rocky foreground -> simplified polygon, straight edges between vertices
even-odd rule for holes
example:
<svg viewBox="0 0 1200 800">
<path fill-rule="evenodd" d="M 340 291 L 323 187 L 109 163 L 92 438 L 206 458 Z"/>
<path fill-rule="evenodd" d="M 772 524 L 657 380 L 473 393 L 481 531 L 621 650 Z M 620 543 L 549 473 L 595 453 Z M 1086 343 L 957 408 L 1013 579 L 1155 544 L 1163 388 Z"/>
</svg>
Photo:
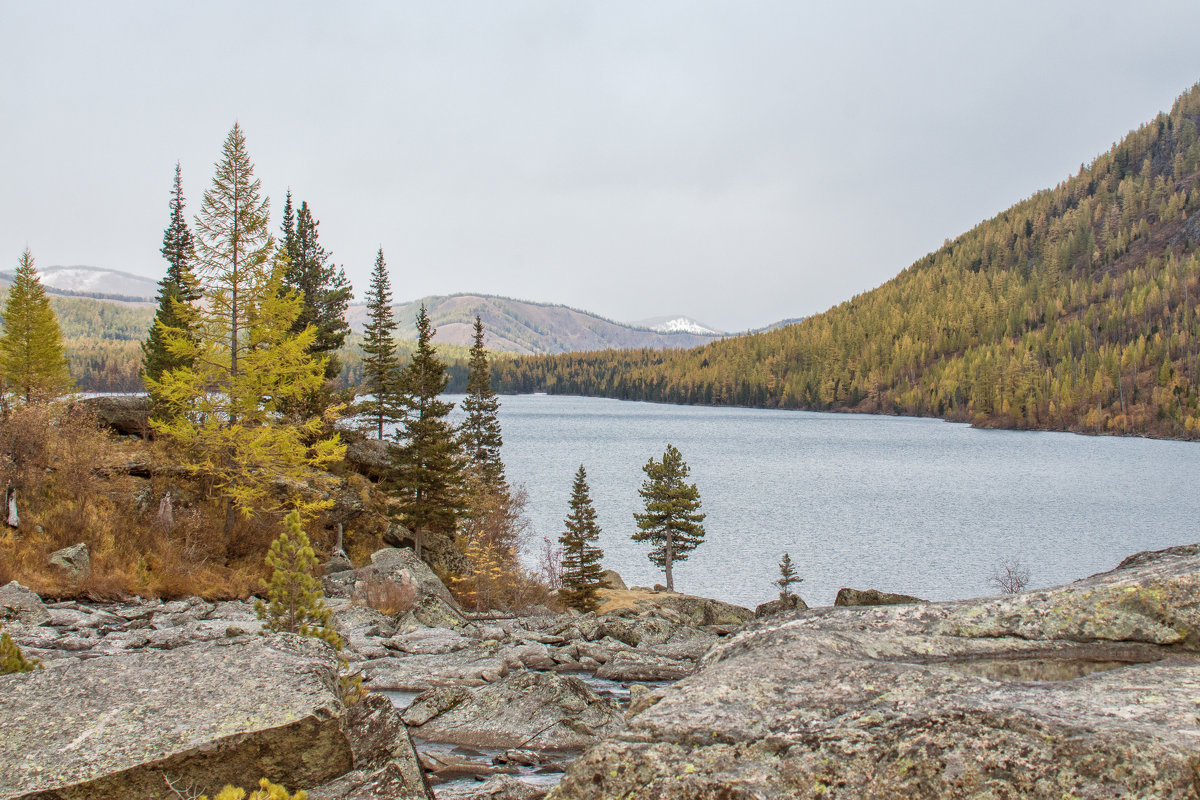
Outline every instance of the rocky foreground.
<svg viewBox="0 0 1200 800">
<path fill-rule="evenodd" d="M 250 604 L 201 602 L 49 603 L 14 583 L 0 588 L 0 624 L 45 670 L 0 678 L 0 798 L 184 798 L 265 776 L 308 791 L 313 800 L 456 797 L 528 800 L 545 795 L 556 773 L 567 773 L 550 798 L 941 798 L 1200 798 L 1200 545 L 1131 557 L 1116 570 L 1062 587 L 964 602 L 804 609 L 802 603 L 766 604 L 758 621 L 745 609 L 673 593 L 611 590 L 603 614 L 547 614 L 483 620 L 466 613 L 409 550 L 383 549 L 362 569 L 328 564 L 325 588 L 346 644 L 344 665 L 321 643 L 289 636 L 263 636 Z M 401 613 L 386 614 L 365 604 L 368 595 L 389 584 L 415 601 Z M 341 701 L 337 676 L 348 670 L 361 672 L 373 693 L 348 709 Z M 603 688 L 629 685 L 628 697 Z"/>
<path fill-rule="evenodd" d="M 338 658 L 322 643 L 291 636 L 259 636 L 262 626 L 249 602 L 132 600 L 119 603 L 48 602 L 15 583 L 0 587 L 0 625 L 44 670 L 0 678 L 0 798 L 170 798 L 216 792 L 226 783 L 252 785 L 261 775 L 307 791 L 312 800 L 364 800 L 432 797 L 431 784 L 441 797 L 531 798 L 546 792 L 510 777 L 519 772 L 561 773 L 566 760 L 625 729 L 625 708 L 612 694 L 584 681 L 671 681 L 692 673 L 698 660 L 715 642 L 741 628 L 752 612 L 716 601 L 662 592 L 607 591 L 611 610 L 602 614 L 545 614 L 507 618 L 478 618 L 463 611 L 425 564 L 404 548 L 377 551 L 370 564 L 356 571 L 336 562 L 326 565 L 325 589 L 346 646 Z M 347 708 L 339 700 L 338 675 L 358 673 L 372 692 L 366 701 Z M 412 607 L 389 615 L 367 605 L 368 595 L 408 597 Z M 403 713 L 382 692 L 415 699 Z"/>
<path fill-rule="evenodd" d="M 665 690 L 659 702 L 631 716 L 628 730 L 588 751 L 570 770 L 550 798 L 593 800 L 624 798 L 864 798 L 1200 798 L 1200 544 L 1130 557 L 1115 570 L 1062 587 L 965 602 L 858 608 L 817 609 L 774 616 L 755 624 L 708 652 L 694 675 Z"/>
</svg>

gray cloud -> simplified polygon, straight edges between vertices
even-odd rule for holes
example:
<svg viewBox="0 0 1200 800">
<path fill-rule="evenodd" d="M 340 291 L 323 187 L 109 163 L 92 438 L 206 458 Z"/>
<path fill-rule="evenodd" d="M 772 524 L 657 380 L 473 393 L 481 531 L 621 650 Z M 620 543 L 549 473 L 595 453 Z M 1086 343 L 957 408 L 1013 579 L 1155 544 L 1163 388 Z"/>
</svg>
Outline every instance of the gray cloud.
<svg viewBox="0 0 1200 800">
<path fill-rule="evenodd" d="M 740 329 L 821 310 L 884 281 L 927 251 L 1032 192 L 1058 182 L 1200 79 L 1200 8 L 1193 3 L 1067 2 L 1052 4 L 713 2 L 285 4 L 22 3 L 0 0 L 6 47 L 0 50 L 0 169 L 0 263 L 30 246 L 42 265 L 88 263 L 157 276 L 164 267 L 158 252 L 174 162 L 181 159 L 193 211 L 198 205 L 226 130 L 239 119 L 276 212 L 287 188 L 314 207 L 326 246 L 362 286 L 379 244 L 388 255 L 398 298 L 456 291 L 480 291 L 575 305 L 620 319 L 684 312 L 721 328 Z"/>
</svg>

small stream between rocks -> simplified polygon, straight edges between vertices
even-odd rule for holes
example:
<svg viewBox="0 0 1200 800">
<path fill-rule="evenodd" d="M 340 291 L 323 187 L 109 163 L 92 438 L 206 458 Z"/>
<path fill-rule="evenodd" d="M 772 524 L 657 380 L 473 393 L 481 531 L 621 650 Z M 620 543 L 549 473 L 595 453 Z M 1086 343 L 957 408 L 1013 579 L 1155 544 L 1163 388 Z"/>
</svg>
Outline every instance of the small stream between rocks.
<svg viewBox="0 0 1200 800">
<path fill-rule="evenodd" d="M 567 767 L 582 754 L 582 750 L 519 750 L 483 747 L 469 747 L 413 736 L 413 743 L 420 757 L 450 766 L 443 775 L 453 775 L 459 771 L 453 768 L 460 765 L 462 775 L 433 785 L 436 800 L 456 800 L 473 796 L 482 781 L 495 774 L 508 774 L 526 783 L 548 790 L 560 782 Z M 577 677 L 599 695 L 614 700 L 623 710 L 629 707 L 631 684 L 599 678 L 590 673 L 577 673 Z M 407 709 L 422 692 L 390 690 L 380 690 L 400 712 Z M 671 681 L 637 682 L 650 689 L 673 685 Z"/>
</svg>

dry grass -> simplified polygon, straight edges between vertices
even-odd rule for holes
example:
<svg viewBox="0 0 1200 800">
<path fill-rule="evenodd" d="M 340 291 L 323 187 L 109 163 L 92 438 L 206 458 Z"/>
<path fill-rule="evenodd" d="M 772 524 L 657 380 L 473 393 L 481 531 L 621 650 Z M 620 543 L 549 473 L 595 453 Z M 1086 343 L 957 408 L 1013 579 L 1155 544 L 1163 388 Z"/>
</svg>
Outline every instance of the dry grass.
<svg viewBox="0 0 1200 800">
<path fill-rule="evenodd" d="M 195 595 L 212 599 L 243 598 L 259 592 L 266 571 L 262 556 L 280 529 L 280 521 L 272 514 L 238 522 L 231 537 L 225 537 L 221 502 L 171 470 L 151 470 L 152 478 L 132 477 L 121 465 L 132 463 L 171 465 L 168 455 L 153 444 L 110 436 L 87 414 L 69 404 L 15 406 L 0 422 L 0 486 L 16 487 L 21 523 L 19 531 L 0 527 L 0 581 L 17 580 L 47 597 L 105 599 L 130 596 L 173 598 Z M 82 582 L 71 582 L 47 563 L 50 553 L 82 541 L 89 546 L 92 575 Z M 168 529 L 157 521 L 159 502 L 168 489 L 175 500 L 175 524 Z"/>
<path fill-rule="evenodd" d="M 639 601 L 650 600 L 674 593 L 660 592 L 604 589 L 600 589 L 599 596 L 601 603 L 597 610 L 598 615 L 621 609 L 637 608 Z"/>
</svg>

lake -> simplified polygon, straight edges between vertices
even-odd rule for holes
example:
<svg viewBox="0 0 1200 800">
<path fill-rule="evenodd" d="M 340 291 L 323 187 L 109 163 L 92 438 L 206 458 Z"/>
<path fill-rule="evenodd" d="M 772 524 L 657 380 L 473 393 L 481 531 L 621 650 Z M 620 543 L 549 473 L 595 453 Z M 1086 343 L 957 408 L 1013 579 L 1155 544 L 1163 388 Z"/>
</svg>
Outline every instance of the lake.
<svg viewBox="0 0 1200 800">
<path fill-rule="evenodd" d="M 701 495 L 707 541 L 675 568 L 676 589 L 752 607 L 776 596 L 777 563 L 786 550 L 805 581 L 795 589 L 810 605 L 829 605 L 840 587 L 876 588 L 940 601 L 995 593 L 987 578 L 1003 558 L 1018 558 L 1031 569 L 1031 587 L 1063 583 L 1110 568 L 1136 551 L 1200 541 L 1197 506 L 1200 447 L 1191 443 L 1053 433 L 981 430 L 936 419 L 665 405 L 565 396 L 502 396 L 503 456 L 511 482 L 525 485 L 529 495 L 528 513 L 538 540 L 561 533 L 575 470 L 584 463 L 601 527 L 605 566 L 617 570 L 629 584 L 651 585 L 664 579 L 646 557 L 648 547 L 631 541 L 645 462 L 672 443 L 682 452 Z"/>
</svg>

